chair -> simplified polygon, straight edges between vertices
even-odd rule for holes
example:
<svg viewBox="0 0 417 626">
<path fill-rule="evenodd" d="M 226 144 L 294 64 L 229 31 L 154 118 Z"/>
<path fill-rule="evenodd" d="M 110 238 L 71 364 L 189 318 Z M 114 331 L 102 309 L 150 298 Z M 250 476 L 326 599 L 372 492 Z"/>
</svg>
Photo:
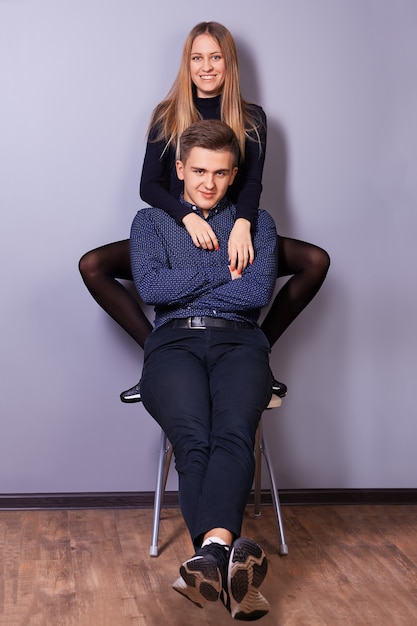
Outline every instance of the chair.
<svg viewBox="0 0 417 626">
<path fill-rule="evenodd" d="M 261 484 L 262 454 L 264 457 L 270 478 L 271 486 L 271 493 L 277 522 L 279 539 L 279 553 L 282 557 L 288 554 L 288 548 L 286 543 L 282 516 L 279 497 L 268 448 L 265 442 L 262 429 L 262 418 L 257 429 L 255 444 L 254 510 L 254 516 L 258 518 L 261 514 Z M 150 556 L 154 557 L 158 556 L 158 543 L 160 516 L 164 493 L 172 456 L 173 451 L 170 443 L 165 433 L 161 430 L 161 441 L 156 485 L 154 501 L 154 512 Z M 281 399 L 275 396 L 273 406 L 269 405 L 268 409 L 281 406 Z"/>
</svg>

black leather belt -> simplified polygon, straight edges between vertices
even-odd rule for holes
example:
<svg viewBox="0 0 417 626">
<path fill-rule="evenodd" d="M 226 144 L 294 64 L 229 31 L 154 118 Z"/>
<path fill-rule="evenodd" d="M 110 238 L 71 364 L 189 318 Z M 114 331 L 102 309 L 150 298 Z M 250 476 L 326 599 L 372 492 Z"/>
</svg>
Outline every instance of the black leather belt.
<svg viewBox="0 0 417 626">
<path fill-rule="evenodd" d="M 221 318 L 206 316 L 193 316 L 191 317 L 174 319 L 164 324 L 164 328 L 181 328 L 198 329 L 202 330 L 208 328 L 214 327 L 221 328 L 237 328 L 254 329 L 255 327 L 252 323 L 248 322 L 232 320 Z"/>
</svg>

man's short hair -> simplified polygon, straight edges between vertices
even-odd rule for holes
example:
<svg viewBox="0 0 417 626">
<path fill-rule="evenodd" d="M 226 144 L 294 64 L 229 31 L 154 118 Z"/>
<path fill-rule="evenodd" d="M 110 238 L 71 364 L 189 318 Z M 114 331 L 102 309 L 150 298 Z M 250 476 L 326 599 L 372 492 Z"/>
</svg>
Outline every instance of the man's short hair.
<svg viewBox="0 0 417 626">
<path fill-rule="evenodd" d="M 239 161 L 239 146 L 237 138 L 233 130 L 225 123 L 219 120 L 210 119 L 212 120 L 200 120 L 190 125 L 181 135 L 179 148 L 180 160 L 185 164 L 193 147 L 197 147 L 215 151 L 228 151 L 232 153 L 233 161 L 233 166 L 237 166 Z"/>
</svg>

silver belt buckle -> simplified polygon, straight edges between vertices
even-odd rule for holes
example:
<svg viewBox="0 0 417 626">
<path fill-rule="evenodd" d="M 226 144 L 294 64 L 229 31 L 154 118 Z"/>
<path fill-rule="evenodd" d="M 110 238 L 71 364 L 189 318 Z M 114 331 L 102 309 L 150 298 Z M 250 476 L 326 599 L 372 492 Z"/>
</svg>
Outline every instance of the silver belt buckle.
<svg viewBox="0 0 417 626">
<path fill-rule="evenodd" d="M 202 320 L 202 318 L 201 316 L 194 316 L 189 318 L 189 328 L 193 329 L 202 330 L 206 329 L 206 327 L 202 322 L 201 320 L 201 325 L 195 324 L 193 324 L 193 320 L 195 321 L 198 319 Z"/>
</svg>

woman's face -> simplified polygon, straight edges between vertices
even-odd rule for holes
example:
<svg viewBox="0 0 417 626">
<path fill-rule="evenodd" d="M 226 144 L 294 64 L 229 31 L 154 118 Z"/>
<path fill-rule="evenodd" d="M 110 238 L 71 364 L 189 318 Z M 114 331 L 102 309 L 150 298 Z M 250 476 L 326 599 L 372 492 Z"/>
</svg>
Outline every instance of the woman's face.
<svg viewBox="0 0 417 626">
<path fill-rule="evenodd" d="M 191 79 L 196 87 L 198 97 L 203 98 L 213 97 L 220 94 L 223 88 L 226 71 L 224 58 L 218 42 L 211 36 L 207 34 L 202 34 L 195 38 L 191 49 L 190 68 Z"/>
</svg>

